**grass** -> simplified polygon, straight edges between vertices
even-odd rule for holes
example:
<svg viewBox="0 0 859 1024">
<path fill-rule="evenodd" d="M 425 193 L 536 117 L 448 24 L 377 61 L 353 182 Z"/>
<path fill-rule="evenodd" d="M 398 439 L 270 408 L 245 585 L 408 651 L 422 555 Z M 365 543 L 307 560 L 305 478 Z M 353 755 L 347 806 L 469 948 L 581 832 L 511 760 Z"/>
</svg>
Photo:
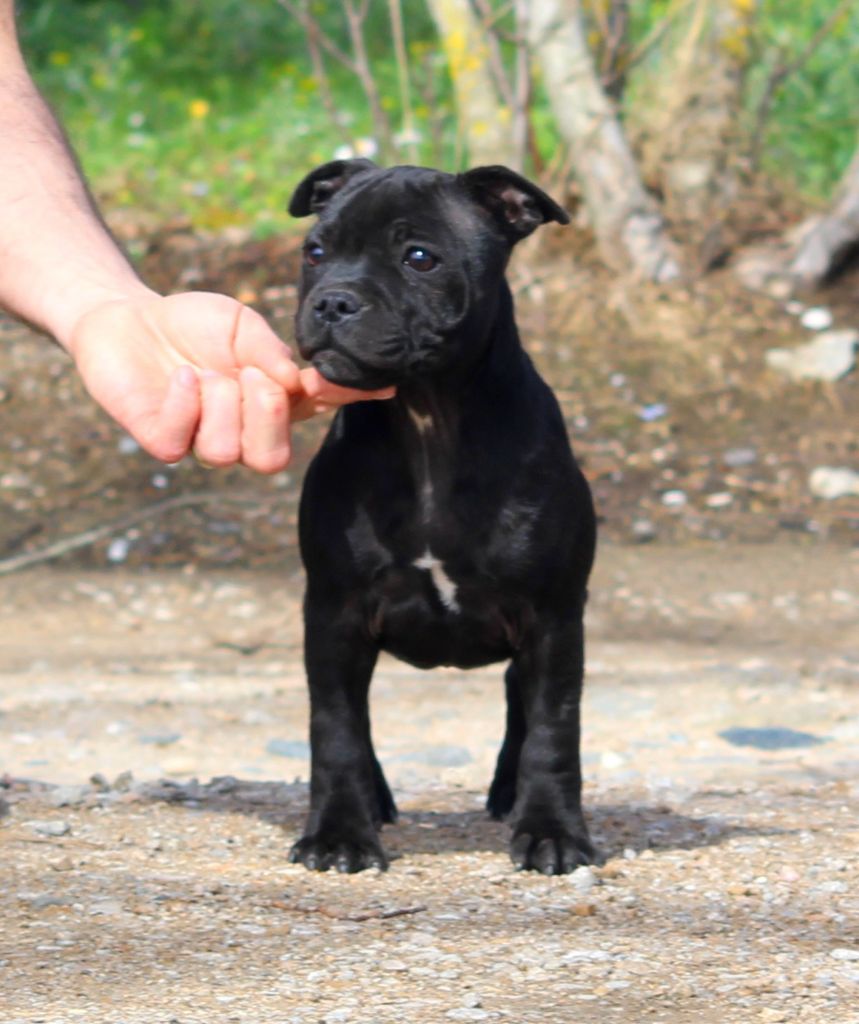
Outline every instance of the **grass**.
<svg viewBox="0 0 859 1024">
<path fill-rule="evenodd" d="M 330 65 L 339 116 L 335 125 L 324 111 L 300 26 L 273 0 L 32 0 L 18 15 L 24 44 L 34 75 L 63 120 L 99 197 L 108 205 L 134 207 L 165 216 L 185 213 L 201 228 L 247 225 L 259 234 L 286 229 L 291 221 L 283 210 L 293 185 L 310 166 L 331 158 L 341 146 L 360 140 L 371 149 L 371 124 L 359 86 L 346 70 Z M 855 16 L 827 38 L 802 71 L 789 79 L 777 96 L 767 134 L 766 164 L 795 188 L 811 195 L 825 195 L 848 160 L 856 140 L 857 108 L 854 70 L 859 64 L 859 25 Z M 437 57 L 431 21 L 421 0 L 403 0 L 410 59 L 434 98 L 415 97 L 421 161 L 449 166 L 454 158 L 456 127 L 445 71 Z M 759 56 L 750 74 L 751 96 L 761 88 L 776 51 L 798 52 L 827 14 L 829 0 L 797 4 L 782 0 L 762 0 Z M 399 127 L 396 79 L 385 3 L 372 3 L 368 39 L 375 71 L 395 129 Z M 643 34 L 667 3 L 633 0 L 636 33 Z M 339 5 L 316 4 L 327 28 L 345 48 L 347 41 Z M 547 111 L 535 112 L 541 148 L 550 153 L 558 143 Z"/>
</svg>

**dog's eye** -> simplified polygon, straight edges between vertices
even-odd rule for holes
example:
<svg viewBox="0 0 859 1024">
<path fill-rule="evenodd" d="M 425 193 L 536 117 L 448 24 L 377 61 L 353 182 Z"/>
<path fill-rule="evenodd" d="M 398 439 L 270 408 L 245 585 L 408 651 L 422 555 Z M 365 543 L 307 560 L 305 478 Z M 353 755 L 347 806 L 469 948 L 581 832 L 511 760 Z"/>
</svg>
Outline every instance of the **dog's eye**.
<svg viewBox="0 0 859 1024">
<path fill-rule="evenodd" d="M 412 247 L 407 252 L 403 262 L 412 269 L 421 272 L 425 272 L 434 269 L 438 262 L 437 258 L 423 248 L 417 247 Z"/>
<path fill-rule="evenodd" d="M 306 264 L 310 266 L 316 266 L 321 262 L 325 255 L 324 250 L 319 244 L 308 244 L 304 250 L 304 256 Z"/>
</svg>

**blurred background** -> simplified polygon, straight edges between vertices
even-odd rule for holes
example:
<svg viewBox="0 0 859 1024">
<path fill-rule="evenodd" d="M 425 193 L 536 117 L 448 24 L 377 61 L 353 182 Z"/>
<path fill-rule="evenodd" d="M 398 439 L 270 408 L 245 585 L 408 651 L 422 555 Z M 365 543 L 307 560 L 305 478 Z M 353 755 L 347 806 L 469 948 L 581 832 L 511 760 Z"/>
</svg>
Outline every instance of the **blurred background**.
<svg viewBox="0 0 859 1024">
<path fill-rule="evenodd" d="M 636 545 L 660 540 L 834 542 L 855 546 L 859 533 L 859 454 L 856 447 L 859 212 L 859 10 L 848 0 L 396 0 L 349 0 L 340 5 L 292 0 L 33 0 L 18 11 L 23 46 L 34 75 L 65 125 L 109 224 L 151 284 L 166 291 L 199 287 L 228 292 L 259 308 L 287 340 L 291 337 L 302 223 L 284 212 L 292 188 L 314 164 L 353 153 L 385 163 L 421 162 L 453 170 L 482 163 L 505 163 L 536 179 L 572 212 L 572 226 L 545 228 L 519 247 L 511 271 L 526 345 L 560 397 L 574 445 L 594 488 L 606 538 Z M 0 423 L 13 457 L 0 479 L 0 558 L 28 557 L 59 537 L 64 561 L 103 564 L 267 563 L 293 551 L 297 483 L 325 425 L 314 421 L 297 431 L 297 455 L 291 471 L 267 480 L 239 470 L 209 475 L 191 461 L 164 468 L 145 455 L 87 400 L 64 357 L 8 321 L 0 365 Z"/>
</svg>

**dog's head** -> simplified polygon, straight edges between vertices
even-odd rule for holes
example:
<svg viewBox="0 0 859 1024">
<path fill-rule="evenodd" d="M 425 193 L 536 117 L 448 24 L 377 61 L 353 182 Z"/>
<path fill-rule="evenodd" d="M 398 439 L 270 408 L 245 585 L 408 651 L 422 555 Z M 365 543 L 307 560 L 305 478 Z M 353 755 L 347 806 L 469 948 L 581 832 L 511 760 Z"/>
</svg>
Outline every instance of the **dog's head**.
<svg viewBox="0 0 859 1024">
<path fill-rule="evenodd" d="M 319 220 L 306 238 L 296 333 L 300 352 L 331 382 L 363 389 L 375 389 L 438 373 L 455 363 L 474 360 L 483 347 L 510 250 L 514 244 L 546 221 L 568 222 L 567 214 L 534 184 L 503 166 L 480 167 L 458 175 L 417 167 L 379 168 L 367 160 L 333 161 L 314 170 L 297 186 L 288 208 L 296 218 L 316 213 Z"/>
</svg>

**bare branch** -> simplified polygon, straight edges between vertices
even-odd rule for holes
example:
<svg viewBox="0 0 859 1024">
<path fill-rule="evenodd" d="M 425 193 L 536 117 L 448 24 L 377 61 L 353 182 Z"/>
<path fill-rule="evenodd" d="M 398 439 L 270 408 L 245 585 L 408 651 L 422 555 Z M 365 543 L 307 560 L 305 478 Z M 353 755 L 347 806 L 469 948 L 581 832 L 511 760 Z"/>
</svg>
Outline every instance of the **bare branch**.
<svg viewBox="0 0 859 1024">
<path fill-rule="evenodd" d="M 506 71 L 501 53 L 497 24 L 497 18 L 489 0 L 474 0 L 475 6 L 480 15 L 482 24 L 486 32 L 486 37 L 488 46 L 489 66 L 493 81 L 502 100 L 512 111 L 514 107 L 514 88 Z"/>
<path fill-rule="evenodd" d="M 358 7 L 353 0 L 344 0 L 344 5 L 354 57 L 353 67 L 363 89 L 369 105 L 373 124 L 378 143 L 387 156 L 391 153 L 392 147 L 390 124 L 381 103 L 381 97 L 372 70 L 366 48 L 363 28 L 367 13 L 369 0 L 364 0 Z"/>
<path fill-rule="evenodd" d="M 299 22 L 308 34 L 315 31 L 321 45 L 331 56 L 354 74 L 358 73 L 355 61 L 343 50 L 338 47 L 326 34 L 322 33 L 317 22 L 307 9 L 307 3 L 296 3 L 291 0 L 276 0 L 279 4 Z"/>
<path fill-rule="evenodd" d="M 388 0 L 389 13 L 397 65 L 403 130 L 405 134 L 407 151 L 410 160 L 417 161 L 417 147 L 410 88 L 409 66 L 400 0 Z"/>
<path fill-rule="evenodd" d="M 142 521 L 181 508 L 213 503 L 239 505 L 258 508 L 261 503 L 256 499 L 243 499 L 215 492 L 206 492 L 178 496 L 161 501 L 118 518 L 108 523 L 59 540 L 38 550 L 0 560 L 0 576 L 14 572 L 29 566 L 54 559 L 74 550 L 91 545 L 114 534 L 121 532 Z"/>
<path fill-rule="evenodd" d="M 301 7 L 306 18 L 306 24 L 305 29 L 314 77 L 318 85 L 321 99 L 332 125 L 339 125 L 338 112 L 331 85 L 326 69 L 320 43 L 322 33 L 317 19 L 311 15 L 309 8 L 309 0 L 300 0 Z"/>
</svg>

